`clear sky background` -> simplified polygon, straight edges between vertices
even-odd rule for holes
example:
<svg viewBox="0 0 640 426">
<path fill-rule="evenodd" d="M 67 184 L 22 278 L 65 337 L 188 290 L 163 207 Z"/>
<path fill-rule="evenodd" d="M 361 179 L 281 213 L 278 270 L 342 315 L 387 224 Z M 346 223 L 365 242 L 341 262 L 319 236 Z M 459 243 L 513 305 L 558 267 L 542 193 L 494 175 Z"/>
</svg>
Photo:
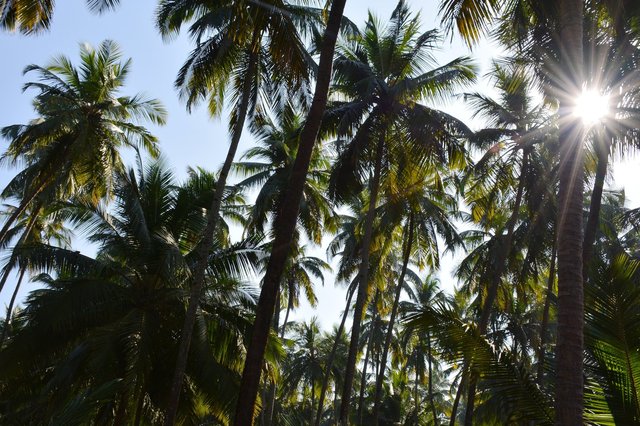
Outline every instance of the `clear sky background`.
<svg viewBox="0 0 640 426">
<path fill-rule="evenodd" d="M 119 43 L 126 58 L 133 58 L 132 68 L 123 93 L 129 95 L 140 92 L 161 100 L 169 112 L 168 123 L 164 127 L 149 126 L 150 130 L 160 139 L 163 156 L 178 176 L 183 177 L 188 166 L 217 170 L 224 159 L 228 145 L 226 114 L 217 119 L 211 119 L 204 108 L 198 108 L 188 114 L 173 85 L 176 74 L 192 48 L 190 40 L 184 34 L 165 43 L 156 30 L 154 22 L 157 0 L 124 0 L 115 12 L 96 15 L 89 12 L 84 0 L 57 0 L 51 31 L 36 36 L 0 33 L 0 128 L 12 124 L 22 124 L 35 117 L 31 104 L 33 93 L 22 93 L 22 87 L 29 77 L 21 74 L 27 64 L 46 65 L 53 56 L 64 54 L 77 63 L 79 43 L 99 44 L 102 40 L 111 39 Z M 317 315 L 325 328 L 338 321 L 340 313 L 344 307 L 344 291 L 334 289 L 333 280 L 328 278 L 324 287 L 316 286 L 320 304 L 314 312 L 305 305 L 295 317 Z M 462 55 L 472 55 L 480 66 L 480 74 L 486 73 L 491 59 L 500 52 L 488 42 L 483 42 L 470 53 L 459 40 L 447 38 L 436 56 L 440 64 Z M 639 182 L 640 160 L 636 157 L 615 165 L 611 185 L 617 188 L 624 187 L 631 207 L 640 206 L 640 187 Z M 384 23 L 397 3 L 392 0 L 348 0 L 345 14 L 360 27 L 364 23 L 369 7 Z M 409 0 L 414 11 L 421 10 L 424 31 L 438 26 L 438 0 Z M 453 101 L 444 105 L 435 105 L 477 127 L 480 123 L 471 120 L 469 111 L 459 102 Z M 440 277 L 445 288 L 452 288 L 454 284 L 450 275 L 455 259 L 444 258 Z M 10 280 L 0 296 L 0 306 L 6 306 L 15 283 Z M 16 171 L 4 169 L 0 171 L 0 184 L 3 188 Z M 252 136 L 245 132 L 239 150 L 240 154 L 251 145 Z M 474 89 L 485 93 L 491 89 L 482 79 Z M 33 284 L 25 283 L 20 298 L 33 288 Z M 0 150 L 6 149 L 7 141 L 0 141 Z M 86 251 L 91 249 L 83 246 L 75 249 Z M 316 255 L 323 256 L 323 251 L 319 250 Z"/>
</svg>

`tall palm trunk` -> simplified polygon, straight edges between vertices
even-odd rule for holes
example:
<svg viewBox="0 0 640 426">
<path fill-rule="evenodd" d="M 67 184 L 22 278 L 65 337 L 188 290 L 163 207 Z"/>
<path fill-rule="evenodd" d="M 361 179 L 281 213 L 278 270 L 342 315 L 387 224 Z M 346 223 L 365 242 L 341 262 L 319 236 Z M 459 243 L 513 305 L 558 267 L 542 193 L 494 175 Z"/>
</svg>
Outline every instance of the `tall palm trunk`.
<svg viewBox="0 0 640 426">
<path fill-rule="evenodd" d="M 336 338 L 334 342 L 328 359 L 326 363 L 324 376 L 321 391 L 319 397 L 318 407 L 315 420 L 315 426 L 319 426 L 321 421 L 322 414 L 322 410 L 329 381 L 331 376 L 331 372 L 339 344 L 341 335 L 342 335 L 348 314 L 354 292 L 349 290 L 346 304 L 342 319 L 337 332 Z M 335 395 L 337 399 L 338 393 L 337 386 L 336 389 Z"/>
<path fill-rule="evenodd" d="M 29 219 L 25 228 L 25 229 L 15 247 L 18 247 L 23 243 L 24 243 L 29 236 L 32 230 L 36 220 L 38 216 L 37 212 L 41 209 L 39 204 Z M 15 265 L 17 259 L 14 251 L 12 253 L 8 262 L 5 266 L 2 277 L 0 280 L 0 293 L 3 290 L 11 271 Z"/>
<path fill-rule="evenodd" d="M 577 118 L 572 116 L 571 105 L 571 97 L 577 96 L 581 88 L 582 79 L 580 76 L 583 63 L 583 0 L 562 0 L 559 4 L 559 19 L 561 47 L 560 52 L 562 71 L 572 77 L 573 85 L 566 85 L 575 92 L 560 99 L 560 148 L 558 232 L 558 333 L 556 351 L 556 424 L 566 426 L 583 425 L 583 347 L 584 303 L 582 270 L 583 218 L 583 133 Z"/>
<path fill-rule="evenodd" d="M 358 424 L 362 424 L 363 415 L 364 407 L 364 397 L 366 389 L 367 377 L 367 371 L 369 363 L 371 351 L 373 344 L 375 323 L 377 315 L 377 311 L 375 307 L 377 303 L 379 295 L 379 291 L 377 289 L 376 292 L 373 303 L 374 309 L 371 325 L 370 333 L 366 348 L 361 380 L 359 393 L 358 408 L 358 412 L 357 416 L 358 420 Z"/>
<path fill-rule="evenodd" d="M 5 223 L 0 231 L 0 242 L 4 241 L 6 237 L 8 232 L 17 219 L 26 211 L 32 201 L 39 195 L 43 192 L 47 184 L 43 183 L 28 196 L 24 199 L 23 199 L 19 205 L 6 220 Z M 40 203 L 38 205 L 38 209 L 34 209 L 33 218 L 37 217 L 37 210 L 39 210 Z"/>
<path fill-rule="evenodd" d="M 374 400 L 373 419 L 373 424 L 377 426 L 379 419 L 380 400 L 382 392 L 382 388 L 386 364 L 389 350 L 393 334 L 393 327 L 394 327 L 404 280 L 408 266 L 411 253 L 413 238 L 414 227 L 412 214 L 410 214 L 407 226 L 408 229 L 405 229 L 407 236 L 405 243 L 402 268 L 396 289 L 395 296 L 384 344 L 381 358 L 379 374 L 377 376 Z"/>
<path fill-rule="evenodd" d="M 463 369 L 459 385 L 455 396 L 451 414 L 449 426 L 455 426 L 458 408 L 461 397 L 464 389 L 464 385 L 466 380 L 467 372 L 468 367 L 466 365 Z"/>
<path fill-rule="evenodd" d="M 433 391 L 433 385 L 432 362 L 432 356 L 431 339 L 430 334 L 428 331 L 426 336 L 427 344 L 427 351 L 428 373 L 428 389 L 430 405 L 432 410 L 434 425 L 438 426 L 437 417 L 437 413 L 435 405 L 435 399 Z"/>
<path fill-rule="evenodd" d="M 7 313 L 4 325 L 0 339 L 0 349 L 3 346 L 8 330 L 11 325 L 12 315 L 13 308 L 23 279 L 27 268 L 22 267 L 20 271 L 18 280 L 14 291 L 11 298 L 9 305 L 7 309 Z"/>
<path fill-rule="evenodd" d="M 264 400 L 268 402 L 266 408 L 261 413 L 261 419 L 260 423 L 263 425 L 273 425 L 273 417 L 275 409 L 276 391 L 276 383 L 272 381 L 269 385 L 265 399 Z M 278 292 L 273 322 L 273 327 L 276 334 L 279 332 L 280 322 L 281 298 L 281 291 Z M 285 333 L 285 326 L 284 324 L 280 336 L 283 340 Z M 289 312 L 289 307 L 285 319 L 285 325 L 287 320 Z"/>
<path fill-rule="evenodd" d="M 195 250 L 195 256 L 196 262 L 193 269 L 193 279 L 190 290 L 187 309 L 183 325 L 167 410 L 165 417 L 165 426 L 172 426 L 175 422 L 179 403 L 192 335 L 205 279 L 205 274 L 207 267 L 209 251 L 213 243 L 214 234 L 217 227 L 220 209 L 229 172 L 235 157 L 248 111 L 252 86 L 252 78 L 257 69 L 257 55 L 250 52 L 247 74 L 244 78 L 237 120 L 232 133 L 232 139 L 222 168 L 216 182 L 214 195 L 211 206 L 207 214 L 207 222 L 202 239 Z"/>
<path fill-rule="evenodd" d="M 549 319 L 550 303 L 554 285 L 556 272 L 557 240 L 554 234 L 554 239 L 552 251 L 546 295 L 540 331 L 540 344 L 538 352 L 538 359 L 537 382 L 541 388 L 543 384 L 546 343 L 546 338 Z"/>
<path fill-rule="evenodd" d="M 528 161 L 528 151 L 525 147 L 523 151 L 522 166 L 519 178 L 519 182 L 513 209 L 506 225 L 507 231 L 503 244 L 498 254 L 498 258 L 496 262 L 497 267 L 492 277 L 488 291 L 482 309 L 478 328 L 481 335 L 485 335 L 487 331 L 490 316 L 498 291 L 502 276 L 506 268 L 506 263 L 511 250 L 514 229 L 518 219 L 526 180 L 526 176 Z M 465 426 L 472 426 L 475 396 L 478 378 L 477 374 L 471 373 L 469 380 L 467 395 L 467 402 L 465 414 Z"/>
<path fill-rule="evenodd" d="M 604 184 L 607 172 L 609 156 L 609 151 L 611 144 L 609 139 L 600 143 L 596 143 L 597 165 L 593 188 L 591 197 L 589 213 L 584 236 L 582 262 L 583 260 L 583 278 L 586 282 L 588 278 L 588 264 L 593 253 L 593 249 L 599 224 L 599 220 Z"/>
<path fill-rule="evenodd" d="M 293 239 L 301 200 L 312 153 L 327 103 L 335 46 L 340 27 L 346 0 L 333 0 L 328 21 L 323 37 L 314 96 L 308 116 L 301 134 L 299 147 L 289 180 L 288 190 L 279 209 L 274 227 L 275 237 L 260 296 L 256 309 L 256 316 L 251 339 L 245 361 L 234 422 L 235 426 L 250 426 L 253 422 L 255 403 L 260 380 L 261 368 L 269 332 L 270 322 L 274 310 L 276 295 Z"/>
<path fill-rule="evenodd" d="M 382 135 L 378 142 L 376 150 L 376 157 L 373 177 L 371 181 L 371 191 L 368 209 L 365 224 L 364 234 L 361 247 L 361 261 L 357 279 L 358 285 L 358 291 L 355 305 L 351 336 L 341 403 L 339 424 L 344 425 L 348 425 L 349 410 L 354 377 L 355 376 L 356 362 L 361 324 L 368 293 L 369 282 L 369 265 L 370 249 L 373 230 L 373 224 L 375 216 L 375 208 L 377 201 L 380 182 L 383 156 L 384 138 Z"/>
<path fill-rule="evenodd" d="M 287 306 L 286 312 L 283 323 L 281 333 L 281 338 L 285 338 L 284 337 L 289 316 L 293 306 L 294 300 L 293 286 L 290 282 L 289 284 L 289 288 Z"/>
</svg>

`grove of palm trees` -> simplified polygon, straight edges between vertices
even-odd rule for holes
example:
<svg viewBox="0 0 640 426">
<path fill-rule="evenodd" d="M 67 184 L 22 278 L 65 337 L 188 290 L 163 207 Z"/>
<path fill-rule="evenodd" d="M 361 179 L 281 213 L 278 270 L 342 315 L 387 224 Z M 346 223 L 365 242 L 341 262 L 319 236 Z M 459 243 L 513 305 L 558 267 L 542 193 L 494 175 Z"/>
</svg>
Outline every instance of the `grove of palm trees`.
<svg viewBox="0 0 640 426">
<path fill-rule="evenodd" d="M 158 51 L 152 61 L 158 72 L 172 72 L 165 99 L 138 89 L 159 79 L 154 75 L 139 75 L 127 45 L 150 44 L 139 28 L 100 28 L 114 34 L 94 44 L 82 42 L 70 55 L 62 54 L 55 30 L 62 1 L 0 0 L 0 40 L 7 44 L 36 39 L 47 46 L 51 60 L 32 64 L 14 55 L 25 75 L 1 71 L 2 80 L 21 81 L 21 98 L 31 102 L 28 119 L 11 123 L 12 97 L 0 98 L 1 183 L 0 261 L 0 425 L 317 425 L 640 425 L 640 206 L 630 194 L 638 181 L 613 179 L 616 165 L 634 158 L 640 146 L 640 3 L 634 0 L 325 0 L 85 0 L 64 7 L 93 13 L 99 24 L 134 3 L 154 20 L 133 17 L 160 41 L 181 46 L 178 68 Z M 218 120 L 215 135 L 173 119 L 176 106 L 194 120 Z M 196 147 L 186 170 L 173 167 L 180 146 Z M 177 141 L 157 136 L 160 128 L 172 128 Z M 195 134 L 197 145 L 180 145 Z"/>
</svg>

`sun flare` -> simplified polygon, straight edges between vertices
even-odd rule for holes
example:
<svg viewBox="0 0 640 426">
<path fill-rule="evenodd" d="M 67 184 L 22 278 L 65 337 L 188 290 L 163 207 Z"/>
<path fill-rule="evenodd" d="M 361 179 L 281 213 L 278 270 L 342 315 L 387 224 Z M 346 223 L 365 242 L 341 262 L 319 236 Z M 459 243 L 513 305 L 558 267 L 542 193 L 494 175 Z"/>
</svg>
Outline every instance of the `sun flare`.
<svg viewBox="0 0 640 426">
<path fill-rule="evenodd" d="M 583 123 L 586 125 L 593 125 L 603 120 L 609 114 L 609 96 L 601 94 L 595 90 L 584 90 L 580 96 L 576 100 L 574 111 L 574 115 L 582 119 Z"/>
</svg>

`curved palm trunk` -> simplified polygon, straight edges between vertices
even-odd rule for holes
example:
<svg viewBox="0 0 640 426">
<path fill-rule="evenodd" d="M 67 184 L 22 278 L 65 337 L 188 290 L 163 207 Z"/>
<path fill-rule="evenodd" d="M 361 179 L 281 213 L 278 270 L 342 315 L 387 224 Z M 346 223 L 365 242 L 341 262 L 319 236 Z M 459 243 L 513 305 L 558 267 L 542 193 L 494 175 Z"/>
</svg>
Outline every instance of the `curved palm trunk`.
<svg viewBox="0 0 640 426">
<path fill-rule="evenodd" d="M 607 172 L 609 155 L 610 141 L 600 144 L 596 144 L 597 162 L 597 168 L 591 197 L 589 213 L 584 236 L 582 261 L 583 263 L 583 277 L 585 281 L 589 278 L 587 272 L 589 262 L 593 253 L 593 249 L 599 224 L 599 219 L 604 185 Z"/>
<path fill-rule="evenodd" d="M 538 352 L 538 358 L 537 381 L 539 386 L 542 387 L 544 375 L 545 352 L 546 346 L 546 337 L 549 319 L 550 303 L 554 285 L 556 272 L 556 261 L 557 241 L 554 235 L 554 242 L 553 244 L 551 261 L 549 269 L 549 275 L 546 294 L 540 333 L 540 344 Z"/>
<path fill-rule="evenodd" d="M 263 360 L 278 287 L 288 258 L 297 220 L 300 203 L 312 153 L 327 103 L 334 51 L 346 0 L 333 0 L 327 26 L 324 33 L 313 101 L 304 127 L 301 134 L 299 147 L 289 180 L 288 190 L 280 207 L 274 228 L 275 236 L 273 247 L 265 275 L 259 300 L 256 309 L 256 315 L 251 340 L 245 361 L 234 422 L 235 426 L 249 426 L 253 424 L 254 411 Z"/>
<path fill-rule="evenodd" d="M 272 425 L 275 408 L 276 392 L 276 386 L 275 382 L 271 382 L 268 387 L 267 394 L 264 399 L 267 403 L 266 409 L 261 412 L 261 417 L 260 424 L 265 425 Z M 277 334 L 279 330 L 280 324 L 281 294 L 280 290 L 277 295 L 276 308 L 273 323 L 274 332 Z M 279 338 L 283 339 L 285 334 L 285 327 L 283 324 L 283 328 Z M 286 323 L 289 312 L 289 308 L 288 307 L 284 325 Z"/>
<path fill-rule="evenodd" d="M 528 163 L 528 152 L 526 148 L 523 152 L 522 165 L 514 207 L 506 226 L 507 230 L 503 246 L 500 251 L 496 262 L 497 268 L 492 278 L 482 309 L 478 328 L 481 335 L 485 335 L 487 331 L 490 316 L 498 291 L 502 276 L 506 268 L 506 263 L 511 250 L 514 229 L 519 216 L 519 212 L 524 190 L 526 171 Z M 472 426 L 475 396 L 478 378 L 477 375 L 472 373 L 469 379 L 469 384 L 467 392 L 467 402 L 465 414 L 465 426 Z"/>
<path fill-rule="evenodd" d="M 583 347 L 584 303 L 582 270 L 583 218 L 583 133 L 577 120 L 572 116 L 570 99 L 562 98 L 560 102 L 560 148 L 558 234 L 558 333 L 556 351 L 556 425 L 583 425 Z M 583 0 L 562 0 L 559 4 L 559 14 L 562 70 L 572 76 L 573 85 L 566 85 L 575 89 L 574 97 L 580 91 L 582 80 L 579 74 L 583 61 Z"/>
<path fill-rule="evenodd" d="M 10 301 L 7 314 L 2 332 L 0 339 L 0 348 L 2 348 L 9 328 L 11 324 L 13 308 L 23 279 L 27 268 L 22 268 L 20 272 L 18 280 Z"/>
<path fill-rule="evenodd" d="M 458 408 L 461 397 L 463 392 L 466 375 L 466 366 L 464 370 L 463 369 L 461 380 L 457 390 L 452 409 L 449 426 L 455 426 Z"/>
<path fill-rule="evenodd" d="M 434 425 L 438 426 L 437 415 L 433 390 L 432 360 L 432 353 L 430 333 L 428 332 L 426 337 L 427 341 L 427 351 L 428 373 L 429 376 L 428 381 L 428 387 L 429 399 L 433 417 Z"/>
<path fill-rule="evenodd" d="M 364 405 L 364 398 L 366 387 L 366 379 L 371 350 L 373 343 L 374 334 L 373 327 L 370 331 L 369 341 L 367 343 L 367 348 L 365 352 L 365 356 L 361 380 L 359 393 L 358 408 L 358 424 L 362 424 Z M 375 326 L 375 324 L 377 313 L 375 309 L 371 324 Z M 378 299 L 379 293 L 377 290 L 374 299 L 374 307 Z"/>
<path fill-rule="evenodd" d="M 381 398 L 384 375 L 388 354 L 393 334 L 393 327 L 394 327 L 404 280 L 408 266 L 411 253 L 413 238 L 414 227 L 413 222 L 413 216 L 411 213 L 407 227 L 407 239 L 405 243 L 401 273 L 397 284 L 395 296 L 384 344 L 380 365 L 380 370 L 377 376 L 373 412 L 373 424 L 377 426 L 379 421 L 380 398 Z"/>
<path fill-rule="evenodd" d="M 165 426 L 171 426 L 175 423 L 191 340 L 204 283 L 209 251 L 213 243 L 214 233 L 216 229 L 227 179 L 237 150 L 248 111 L 252 82 L 252 77 L 257 68 L 257 58 L 255 54 L 251 54 L 245 79 L 244 79 L 237 121 L 232 133 L 232 139 L 222 168 L 216 182 L 214 195 L 211 207 L 207 214 L 207 222 L 202 239 L 195 250 L 196 263 L 193 272 L 193 279 L 190 291 L 187 309 L 183 325 L 171 389 L 165 419 Z"/>
<path fill-rule="evenodd" d="M 284 338 L 284 337 L 289 316 L 293 306 L 294 299 L 294 295 L 292 291 L 292 285 L 290 285 L 288 296 L 287 308 L 282 327 L 281 334 L 280 338 Z"/>
<path fill-rule="evenodd" d="M 7 219 L 5 223 L 0 231 L 0 242 L 4 241 L 6 237 L 8 232 L 17 219 L 26 211 L 29 205 L 44 189 L 46 185 L 42 183 L 32 194 L 23 200 L 20 204 Z M 33 219 L 38 215 L 33 212 Z"/>
<path fill-rule="evenodd" d="M 16 248 L 26 241 L 30 234 L 32 230 L 38 215 L 41 206 L 38 204 L 34 212 L 29 219 L 24 231 L 21 236 L 17 244 L 16 243 Z M 5 266 L 3 274 L 0 280 L 0 293 L 3 290 L 11 271 L 15 265 L 17 259 L 14 251 L 12 253 L 8 262 Z"/>
<path fill-rule="evenodd" d="M 319 397 L 318 407 L 314 424 L 315 426 L 319 426 L 322 418 L 322 410 L 329 381 L 330 380 L 332 367 L 340 340 L 340 336 L 342 335 L 348 314 L 354 292 L 349 290 L 345 309 L 337 332 L 336 339 L 333 344 L 330 354 L 325 367 L 325 371 L 321 391 Z M 337 399 L 338 392 L 336 388 L 335 399 Z"/>
<path fill-rule="evenodd" d="M 369 272 L 369 266 L 370 248 L 373 230 L 373 223 L 375 216 L 375 208 L 377 201 L 381 175 L 384 141 L 382 136 L 377 144 L 375 165 L 373 177 L 371 183 L 371 191 L 368 210 L 365 222 L 365 231 L 361 247 L 362 253 L 362 257 L 358 274 L 358 291 L 355 305 L 348 358 L 345 375 L 345 380 L 342 394 L 339 424 L 344 425 L 348 425 L 349 410 L 354 377 L 355 376 L 356 362 L 361 324 L 367 297 L 369 284 L 368 280 Z"/>
</svg>

